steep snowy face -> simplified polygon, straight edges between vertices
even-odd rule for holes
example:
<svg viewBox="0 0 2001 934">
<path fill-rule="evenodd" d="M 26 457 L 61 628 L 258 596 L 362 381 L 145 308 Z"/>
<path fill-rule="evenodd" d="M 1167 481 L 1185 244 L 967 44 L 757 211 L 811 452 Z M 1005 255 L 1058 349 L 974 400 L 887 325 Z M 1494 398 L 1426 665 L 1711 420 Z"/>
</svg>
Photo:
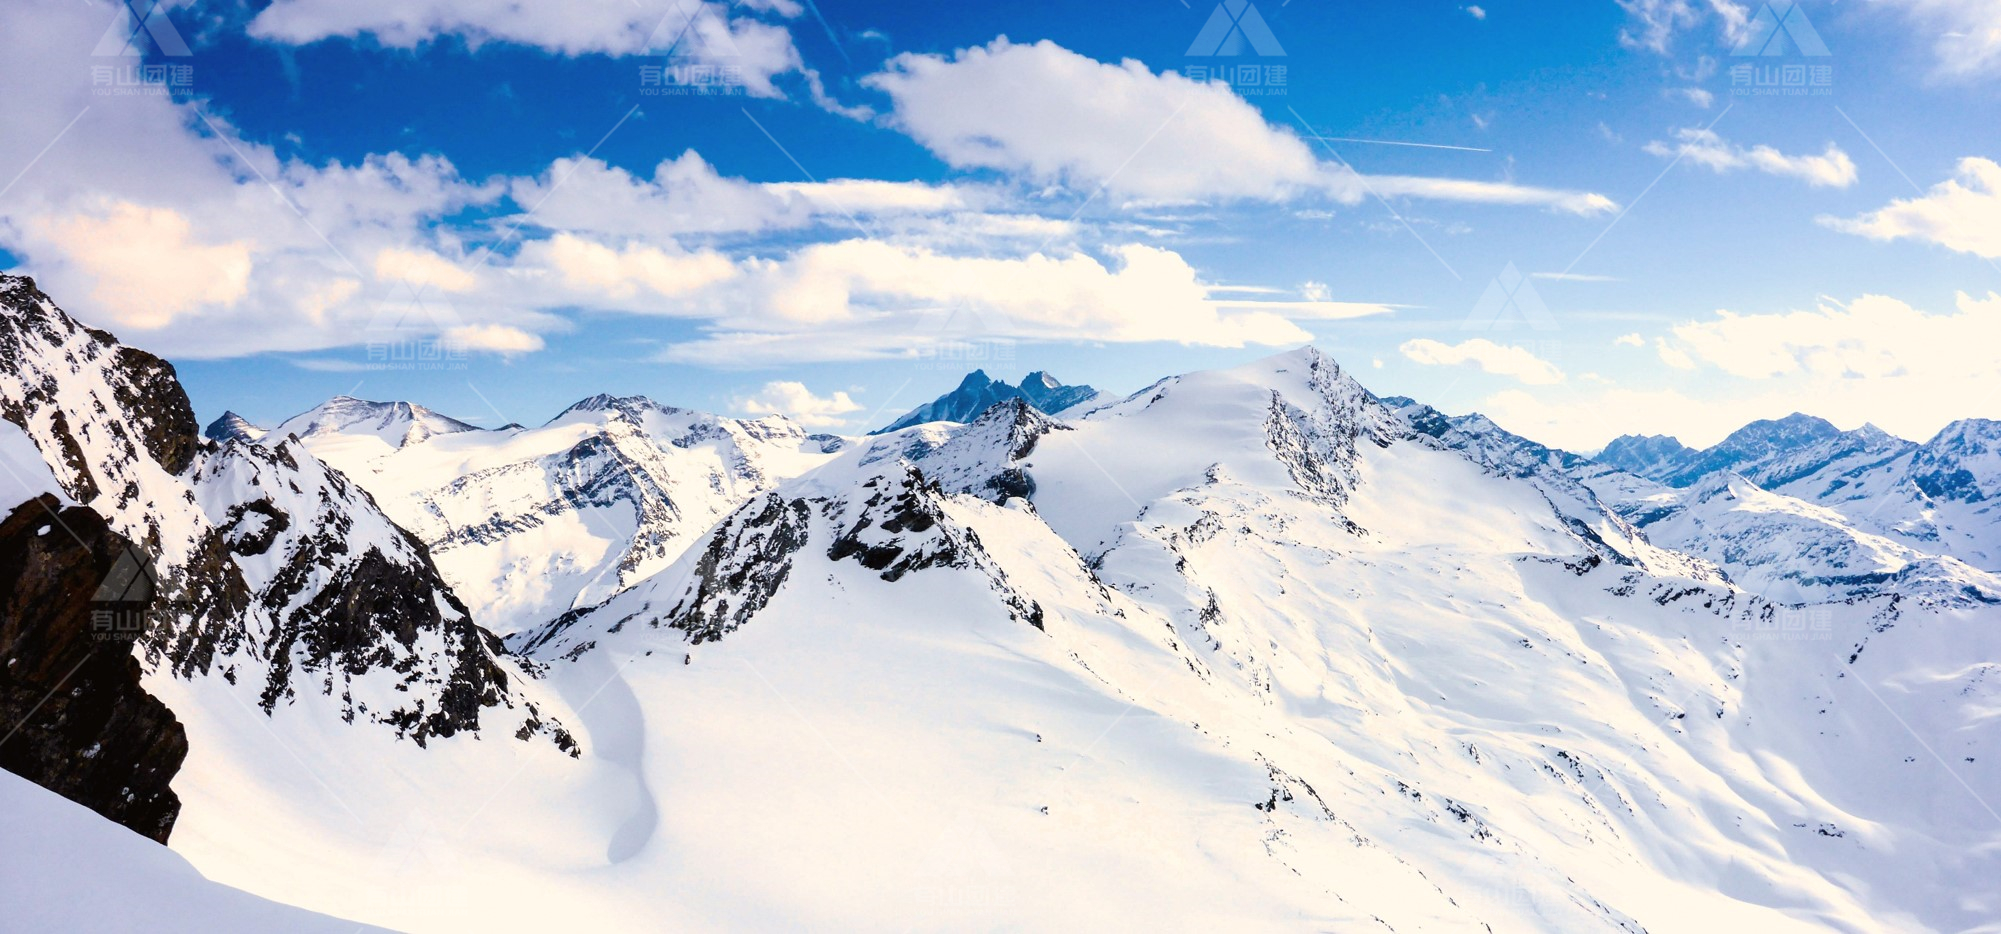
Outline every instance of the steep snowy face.
<svg viewBox="0 0 2001 934">
<path fill-rule="evenodd" d="M 1062 383 L 1042 370 L 1031 373 L 1016 386 L 991 378 L 982 370 L 976 370 L 966 376 L 955 390 L 909 412 L 872 434 L 884 434 L 923 424 L 937 422 L 969 422 L 998 403 L 1013 399 L 1023 399 L 1045 413 L 1058 414 L 1099 401 L 1104 395 L 1090 386 L 1071 386 Z"/>
<path fill-rule="evenodd" d="M 69 498 L 99 514 L 153 564 L 160 585 L 149 628 L 137 644 L 153 690 L 170 700 L 182 693 L 171 682 L 218 680 L 256 693 L 254 703 L 268 713 L 294 704 L 319 717 L 372 721 L 416 742 L 496 724 L 507 733 L 532 722 L 525 734 L 550 733 L 518 694 L 519 673 L 497 658 L 495 644 L 468 621 L 426 557 L 361 493 L 301 448 L 205 445 L 170 365 L 75 323 L 23 277 L 0 278 L 0 417 L 25 430 Z"/>
<path fill-rule="evenodd" d="M 1778 602 L 1801 604 L 1894 594 L 1910 598 L 1923 607 L 1954 608 L 2001 603 L 2001 576 L 1977 569 L 1956 558 L 1926 553 L 1890 538 L 1861 531 L 1837 511 L 1765 490 L 1748 479 L 1728 471 L 1713 474 L 1690 488 L 1666 491 L 1628 504 L 1627 511 L 1656 543 L 1716 562 L 1740 587 Z"/>
<path fill-rule="evenodd" d="M 483 626 L 504 636 L 527 631 L 580 606 L 592 605 L 668 566 L 724 515 L 758 494 L 829 459 L 845 442 L 834 436 L 809 433 L 784 418 L 737 420 L 668 407 L 643 398 L 598 396 L 578 402 L 541 428 L 436 433 L 392 446 L 382 444 L 370 419 L 300 437 L 305 447 L 339 468 L 372 495 L 388 515 L 422 541 L 453 589 Z M 420 409 L 406 404 L 366 403 L 372 410 Z"/>
<path fill-rule="evenodd" d="M 667 917 L 703 920 L 727 904 L 760 904 L 777 923 L 864 926 L 890 898 L 920 927 L 952 927 L 1002 917 L 1029 928 L 1093 918 L 1330 929 L 1611 930 L 1966 929 L 2000 909 L 1983 883 L 1998 867 L 1977 794 L 1993 782 L 1961 760 L 1987 761 L 1997 740 L 1990 656 L 2001 648 L 1994 608 L 1976 602 L 1948 610 L 1889 594 L 1800 609 L 1614 556 L 1616 518 L 1588 513 L 1591 470 L 1474 418 L 1451 420 L 1384 406 L 1317 351 L 1299 351 L 1229 371 L 1183 375 L 1067 423 L 1002 404 L 965 426 L 925 426 L 874 439 L 740 507 L 669 569 L 537 634 L 533 652 L 580 696 L 618 696 L 622 712 L 586 711 L 592 734 L 649 731 L 626 763 L 646 796 L 614 842 L 616 869 L 570 902 L 616 898 L 632 877 L 685 894 L 727 878 L 727 893 L 655 905 Z M 1947 768 L 1911 767 L 1925 752 L 1898 720 L 1942 742 Z"/>
</svg>

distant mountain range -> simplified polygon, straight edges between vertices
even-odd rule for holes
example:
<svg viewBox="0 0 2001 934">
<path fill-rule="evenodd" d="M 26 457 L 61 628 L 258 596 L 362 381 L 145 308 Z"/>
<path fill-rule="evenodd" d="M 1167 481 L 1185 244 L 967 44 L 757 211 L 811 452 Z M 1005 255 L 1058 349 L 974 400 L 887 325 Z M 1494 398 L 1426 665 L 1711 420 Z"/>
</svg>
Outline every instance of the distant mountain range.
<svg viewBox="0 0 2001 934">
<path fill-rule="evenodd" d="M 1058 415 L 1102 399 L 1103 394 L 1089 386 L 1064 384 L 1043 371 L 1031 372 L 1018 384 L 1013 385 L 994 379 L 981 370 L 974 370 L 965 377 L 955 390 L 908 412 L 884 427 L 869 433 L 882 434 L 925 423 L 936 422 L 969 423 L 995 404 L 1012 399 L 1022 399 L 1047 414 Z"/>
</svg>

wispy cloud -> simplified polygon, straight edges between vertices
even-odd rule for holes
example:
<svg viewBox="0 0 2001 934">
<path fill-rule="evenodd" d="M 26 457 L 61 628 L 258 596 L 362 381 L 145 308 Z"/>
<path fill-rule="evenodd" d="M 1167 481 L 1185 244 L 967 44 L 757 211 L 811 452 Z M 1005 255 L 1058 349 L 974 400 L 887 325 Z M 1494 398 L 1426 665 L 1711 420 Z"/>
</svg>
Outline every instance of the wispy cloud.
<svg viewBox="0 0 2001 934">
<path fill-rule="evenodd" d="M 1768 174 L 1797 178 L 1817 187 L 1850 187 L 1857 179 L 1856 167 L 1851 158 L 1835 144 L 1829 143 L 1824 153 L 1819 155 L 1788 155 L 1768 145 L 1759 145 L 1746 148 L 1729 143 L 1712 130 L 1701 128 L 1685 128 L 1677 131 L 1674 144 L 1656 141 L 1646 144 L 1645 151 L 1658 156 L 1675 158 L 1722 173 L 1743 169 L 1751 169 Z"/>
</svg>

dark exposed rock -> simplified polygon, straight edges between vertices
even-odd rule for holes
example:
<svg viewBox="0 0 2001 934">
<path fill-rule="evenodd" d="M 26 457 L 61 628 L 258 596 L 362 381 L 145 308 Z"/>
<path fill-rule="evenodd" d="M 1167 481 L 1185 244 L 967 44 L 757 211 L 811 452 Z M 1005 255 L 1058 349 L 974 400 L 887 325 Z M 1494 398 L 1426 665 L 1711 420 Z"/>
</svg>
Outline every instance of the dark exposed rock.
<svg viewBox="0 0 2001 934">
<path fill-rule="evenodd" d="M 792 556 L 806 545 L 811 513 L 806 501 L 768 494 L 751 506 L 738 510 L 714 533 L 696 565 L 694 587 L 670 610 L 668 626 L 685 631 L 695 644 L 712 641 L 741 626 L 765 606 L 784 583 L 792 569 Z"/>
<path fill-rule="evenodd" d="M 170 710 L 141 686 L 141 670 L 130 641 L 151 610 L 151 574 L 128 543 L 91 510 L 81 507 L 60 508 L 53 496 L 18 505 L 0 524 L 0 687 L 0 720 L 10 731 L 0 738 L 0 765 L 156 841 L 166 843 L 181 806 L 169 784 L 189 751 L 185 731 Z"/>
</svg>

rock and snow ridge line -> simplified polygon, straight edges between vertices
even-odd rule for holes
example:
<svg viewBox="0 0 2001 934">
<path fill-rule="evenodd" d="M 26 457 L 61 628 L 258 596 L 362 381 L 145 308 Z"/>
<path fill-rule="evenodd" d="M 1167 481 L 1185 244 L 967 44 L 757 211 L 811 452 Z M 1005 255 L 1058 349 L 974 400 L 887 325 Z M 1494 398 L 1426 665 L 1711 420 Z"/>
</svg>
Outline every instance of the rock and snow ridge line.
<svg viewBox="0 0 2001 934">
<path fill-rule="evenodd" d="M 377 725 L 390 735 L 422 745 L 459 734 L 489 733 L 575 747 L 566 729 L 541 712 L 528 675 L 502 653 L 499 640 L 478 626 L 436 570 L 425 547 L 378 510 L 371 496 L 289 437 L 270 445 L 203 440 L 172 365 L 73 321 L 26 277 L 0 275 L 0 418 L 20 430 L 65 500 L 96 515 L 145 562 L 157 587 L 143 613 L 146 625 L 127 646 L 141 665 L 146 688 L 186 720 L 180 698 L 188 692 L 215 690 L 267 718 L 297 707 L 307 718 Z M 5 503 L 16 514 L 33 503 Z"/>
</svg>

